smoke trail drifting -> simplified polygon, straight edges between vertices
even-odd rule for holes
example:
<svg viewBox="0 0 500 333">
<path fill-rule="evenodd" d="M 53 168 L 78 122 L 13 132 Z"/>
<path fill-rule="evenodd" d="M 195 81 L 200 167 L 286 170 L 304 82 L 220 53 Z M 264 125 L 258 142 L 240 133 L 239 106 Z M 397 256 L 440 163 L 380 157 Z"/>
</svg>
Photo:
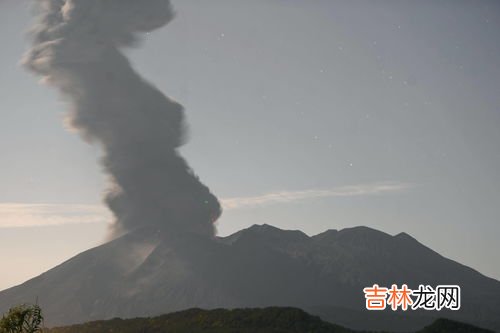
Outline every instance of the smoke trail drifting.
<svg viewBox="0 0 500 333">
<path fill-rule="evenodd" d="M 169 99 L 153 86 L 145 81 L 134 71 L 129 62 L 120 51 L 120 47 L 132 46 L 140 34 L 165 26 L 174 16 L 169 0 L 38 0 L 40 11 L 40 20 L 34 30 L 34 44 L 24 62 L 33 71 L 43 76 L 45 81 L 59 88 L 71 106 L 69 122 L 86 140 L 99 142 L 104 150 L 103 164 L 112 181 L 112 187 L 106 198 L 107 204 L 116 216 L 116 231 L 132 230 L 145 226 L 152 226 L 172 233 L 192 231 L 210 236 L 214 234 L 213 222 L 220 216 L 221 210 L 218 200 L 199 180 L 176 149 L 184 143 L 185 134 L 183 109 L 181 105 Z"/>
</svg>

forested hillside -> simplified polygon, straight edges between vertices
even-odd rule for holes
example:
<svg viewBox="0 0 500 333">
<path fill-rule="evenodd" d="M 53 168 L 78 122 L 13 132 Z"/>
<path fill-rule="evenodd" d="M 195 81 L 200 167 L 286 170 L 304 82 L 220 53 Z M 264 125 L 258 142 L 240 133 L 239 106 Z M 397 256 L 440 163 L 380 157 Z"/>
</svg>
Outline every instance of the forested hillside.
<svg viewBox="0 0 500 333">
<path fill-rule="evenodd" d="M 300 309 L 292 308 L 269 307 L 262 309 L 240 309 L 228 310 L 224 309 L 210 310 L 193 309 L 151 318 L 121 319 L 115 319 L 104 321 L 97 321 L 84 324 L 52 329 L 47 332 L 51 333 L 98 333 L 109 332 L 132 333 L 220 333 L 345 333 L 357 333 L 355 331 L 322 321 L 319 317 L 310 315 Z M 482 329 L 469 325 L 443 319 L 439 319 L 431 325 L 415 333 L 491 333 L 492 331 Z"/>
</svg>

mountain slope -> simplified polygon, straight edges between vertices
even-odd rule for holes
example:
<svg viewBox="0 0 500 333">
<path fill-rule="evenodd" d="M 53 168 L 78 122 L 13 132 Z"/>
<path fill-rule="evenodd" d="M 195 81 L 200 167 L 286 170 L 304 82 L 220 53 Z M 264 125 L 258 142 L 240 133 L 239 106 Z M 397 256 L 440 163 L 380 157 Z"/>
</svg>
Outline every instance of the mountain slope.
<svg viewBox="0 0 500 333">
<path fill-rule="evenodd" d="M 196 307 L 208 309 L 277 306 L 291 306 L 303 308 L 326 319 L 357 329 L 415 330 L 429 324 L 438 316 L 469 322 L 481 326 L 500 330 L 500 282 L 486 277 L 471 269 L 441 256 L 405 234 L 393 236 L 365 227 L 350 228 L 338 231 L 333 230 L 311 237 L 297 231 L 286 231 L 267 225 L 250 227 L 228 237 L 212 240 L 193 234 L 183 234 L 167 237 L 156 230 L 143 229 L 82 253 L 53 269 L 19 286 L 0 292 L 0 311 L 6 311 L 11 305 L 26 302 L 33 302 L 37 297 L 44 310 L 49 325 L 61 325 L 117 317 L 151 316 Z M 366 311 L 363 288 L 376 283 L 383 286 L 406 283 L 411 289 L 421 284 L 459 284 L 462 289 L 462 310 L 455 312 L 426 312 L 408 311 L 404 315 L 388 311 L 374 313 Z"/>
</svg>

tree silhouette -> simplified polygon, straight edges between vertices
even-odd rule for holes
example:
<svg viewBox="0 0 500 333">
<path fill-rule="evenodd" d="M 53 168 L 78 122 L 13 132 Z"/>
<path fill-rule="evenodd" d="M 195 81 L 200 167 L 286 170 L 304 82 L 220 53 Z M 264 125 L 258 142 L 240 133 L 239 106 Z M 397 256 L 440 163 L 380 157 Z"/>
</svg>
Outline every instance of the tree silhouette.
<svg viewBox="0 0 500 333">
<path fill-rule="evenodd" d="M 0 320 L 0 333 L 35 333 L 42 332 L 42 327 L 43 317 L 41 312 L 41 308 L 37 305 L 24 304 L 11 308 Z"/>
</svg>

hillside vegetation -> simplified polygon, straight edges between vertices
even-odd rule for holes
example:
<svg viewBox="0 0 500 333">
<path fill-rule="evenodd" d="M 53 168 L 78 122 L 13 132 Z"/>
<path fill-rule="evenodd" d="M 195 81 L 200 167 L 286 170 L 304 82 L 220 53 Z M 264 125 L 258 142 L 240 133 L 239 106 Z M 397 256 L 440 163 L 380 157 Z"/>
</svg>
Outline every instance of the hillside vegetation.
<svg viewBox="0 0 500 333">
<path fill-rule="evenodd" d="M 192 309 L 151 318 L 115 319 L 91 322 L 79 325 L 49 329 L 48 333 L 100 333 L 109 332 L 134 333 L 248 333 L 355 333 L 355 331 L 322 321 L 319 317 L 310 315 L 300 309 L 292 308 L 270 307 L 262 309 L 238 309 L 230 310 L 222 309 L 210 310 Z M 482 329 L 449 320 L 439 319 L 431 325 L 415 333 L 492 333 L 492 331 Z"/>
</svg>

